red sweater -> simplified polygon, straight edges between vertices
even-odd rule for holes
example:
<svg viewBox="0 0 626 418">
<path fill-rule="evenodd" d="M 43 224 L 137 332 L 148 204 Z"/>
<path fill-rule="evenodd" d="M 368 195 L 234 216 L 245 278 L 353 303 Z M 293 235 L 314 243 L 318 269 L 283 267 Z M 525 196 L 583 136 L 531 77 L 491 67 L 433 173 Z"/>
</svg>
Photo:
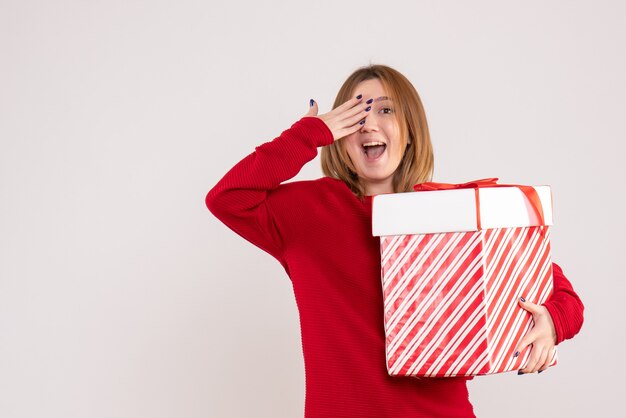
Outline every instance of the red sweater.
<svg viewBox="0 0 626 418">
<path fill-rule="evenodd" d="M 213 214 L 234 231 L 273 256 L 283 265 L 292 282 L 300 317 L 306 381 L 305 418 L 376 417 L 474 417 L 465 378 L 422 379 L 389 376 L 386 369 L 379 239 L 371 235 L 371 196 L 360 201 L 342 181 L 326 177 L 311 181 L 302 181 L 280 184 L 295 176 L 303 166 L 317 155 L 317 148 L 333 142 L 332 134 L 324 122 L 317 118 L 305 117 L 272 141 L 262 145 L 232 168 L 207 195 L 206 204 Z M 559 342 L 576 334 L 582 325 L 583 306 L 559 267 L 554 265 L 554 295 L 545 305 L 553 317 Z"/>
</svg>

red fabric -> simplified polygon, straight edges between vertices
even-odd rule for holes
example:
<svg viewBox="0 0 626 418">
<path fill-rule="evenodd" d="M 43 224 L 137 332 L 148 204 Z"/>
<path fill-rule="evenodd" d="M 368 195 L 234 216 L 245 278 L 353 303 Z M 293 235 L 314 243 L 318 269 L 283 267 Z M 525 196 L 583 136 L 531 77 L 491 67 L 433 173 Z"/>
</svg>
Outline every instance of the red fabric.
<svg viewBox="0 0 626 418">
<path fill-rule="evenodd" d="M 582 327 L 583 321 L 584 306 L 578 295 L 575 292 L 571 284 L 565 276 L 560 266 L 553 262 L 553 281 L 554 291 L 550 299 L 543 304 L 549 312 L 553 320 L 555 326 L 557 337 L 557 344 L 576 335 Z"/>
<path fill-rule="evenodd" d="M 207 195 L 206 204 L 213 214 L 235 232 L 276 258 L 283 266 L 291 279 L 299 311 L 306 380 L 305 418 L 330 417 L 376 417 L 471 417 L 475 415 L 469 401 L 465 378 L 422 379 L 389 376 L 386 369 L 383 321 L 379 239 L 371 234 L 371 196 L 360 201 L 342 181 L 325 177 L 317 180 L 282 183 L 296 175 L 303 166 L 317 155 L 317 148 L 332 143 L 332 134 L 325 124 L 317 118 L 305 117 L 272 141 L 262 145 L 232 168 Z M 559 339 L 569 338 L 577 332 L 582 321 L 582 305 L 564 276 L 555 274 L 555 295 L 547 307 L 553 312 Z"/>
</svg>

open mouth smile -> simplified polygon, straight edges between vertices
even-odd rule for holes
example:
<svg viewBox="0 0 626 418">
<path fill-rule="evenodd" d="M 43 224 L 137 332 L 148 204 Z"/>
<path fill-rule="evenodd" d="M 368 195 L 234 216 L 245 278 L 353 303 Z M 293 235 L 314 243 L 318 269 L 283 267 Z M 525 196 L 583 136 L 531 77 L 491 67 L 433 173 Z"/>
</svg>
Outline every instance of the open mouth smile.
<svg viewBox="0 0 626 418">
<path fill-rule="evenodd" d="M 365 155 L 368 160 L 374 160 L 379 158 L 384 152 L 386 148 L 386 144 L 382 142 L 378 141 L 373 141 L 362 144 L 363 151 Z"/>
</svg>

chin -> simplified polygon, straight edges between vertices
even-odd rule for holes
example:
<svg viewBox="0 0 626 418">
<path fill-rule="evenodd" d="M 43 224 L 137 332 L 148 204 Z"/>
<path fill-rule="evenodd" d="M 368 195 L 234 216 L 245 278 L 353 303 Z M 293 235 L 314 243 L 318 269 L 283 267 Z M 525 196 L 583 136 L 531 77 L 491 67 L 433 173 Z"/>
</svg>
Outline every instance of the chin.
<svg viewBox="0 0 626 418">
<path fill-rule="evenodd" d="M 377 175 L 373 173 L 368 174 L 370 175 L 358 176 L 365 181 L 369 182 L 380 183 L 387 181 L 392 177 L 392 174 L 385 175 L 379 174 Z"/>
</svg>

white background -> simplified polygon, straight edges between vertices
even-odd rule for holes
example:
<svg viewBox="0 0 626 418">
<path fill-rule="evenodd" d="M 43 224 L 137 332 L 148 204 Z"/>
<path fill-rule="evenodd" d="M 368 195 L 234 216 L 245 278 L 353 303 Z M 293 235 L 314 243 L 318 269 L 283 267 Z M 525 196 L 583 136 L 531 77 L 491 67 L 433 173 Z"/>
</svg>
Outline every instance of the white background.
<svg viewBox="0 0 626 418">
<path fill-rule="evenodd" d="M 297 417 L 303 414 L 304 378 L 298 315 L 289 280 L 277 262 L 224 227 L 204 208 L 204 195 L 234 163 L 287 128 L 307 111 L 310 97 L 327 112 L 341 83 L 357 67 L 371 63 L 388 64 L 405 74 L 419 91 L 428 115 L 436 156 L 435 180 L 453 183 L 497 175 L 504 182 L 552 185 L 555 205 L 553 253 L 586 305 L 584 330 L 573 340 L 560 344 L 560 365 L 541 375 L 518 376 L 514 373 L 476 378 L 470 385 L 471 399 L 480 417 L 616 416 L 623 412 L 625 324 L 624 250 L 626 105 L 626 4 L 622 1 L 311 1 L 251 2 L 114 0 L 105 2 L 88 1 L 0 0 L 0 417 L 56 417 Z M 321 175 L 318 160 L 306 166 L 298 178 L 315 178 Z"/>
</svg>

